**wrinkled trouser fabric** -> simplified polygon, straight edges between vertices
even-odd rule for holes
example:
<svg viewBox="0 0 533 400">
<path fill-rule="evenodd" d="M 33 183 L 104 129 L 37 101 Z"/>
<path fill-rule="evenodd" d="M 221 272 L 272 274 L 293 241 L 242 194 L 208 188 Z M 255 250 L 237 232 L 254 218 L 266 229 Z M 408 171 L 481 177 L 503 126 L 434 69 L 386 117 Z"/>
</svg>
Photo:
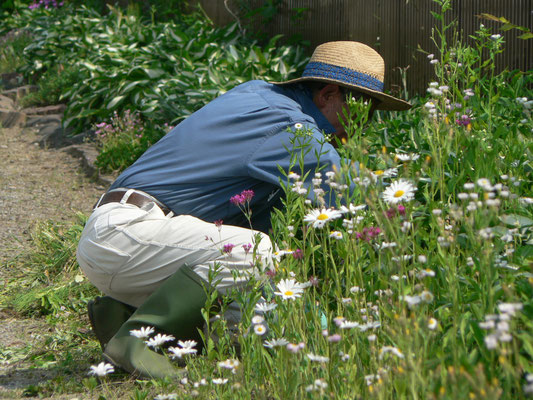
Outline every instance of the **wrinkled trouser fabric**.
<svg viewBox="0 0 533 400">
<path fill-rule="evenodd" d="M 258 278 L 261 271 L 273 267 L 271 258 L 272 246 L 269 237 L 262 233 L 249 229 L 227 225 L 218 226 L 187 215 L 165 215 L 157 205 L 150 203 L 142 208 L 130 204 L 108 203 L 96 209 L 90 217 L 81 236 L 77 251 L 77 257 L 81 268 L 91 282 L 103 293 L 127 304 L 138 307 L 170 276 L 184 265 L 190 266 L 204 281 L 209 282 L 209 272 L 216 268 L 218 272 L 214 282 L 209 283 L 222 294 L 244 287 L 252 275 Z M 252 251 L 246 252 L 242 245 L 254 244 L 258 233 L 260 238 L 255 255 L 260 257 L 260 262 L 254 262 Z M 235 245 L 230 252 L 223 252 L 226 244 Z"/>
</svg>

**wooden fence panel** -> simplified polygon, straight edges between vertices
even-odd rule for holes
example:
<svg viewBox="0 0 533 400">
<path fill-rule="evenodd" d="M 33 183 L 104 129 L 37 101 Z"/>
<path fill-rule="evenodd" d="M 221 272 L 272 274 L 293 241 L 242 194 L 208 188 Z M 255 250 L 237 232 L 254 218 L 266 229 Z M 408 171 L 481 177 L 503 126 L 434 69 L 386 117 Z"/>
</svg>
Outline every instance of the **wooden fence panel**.
<svg viewBox="0 0 533 400">
<path fill-rule="evenodd" d="M 434 80 L 433 67 L 427 58 L 427 53 L 434 53 L 438 58 L 438 48 L 431 39 L 432 28 L 440 25 L 432 15 L 430 11 L 439 12 L 439 6 L 433 0 L 283 0 L 278 12 L 268 24 L 260 21 L 256 24 L 271 36 L 281 33 L 288 39 L 296 37 L 308 40 L 311 45 L 310 52 L 320 43 L 336 40 L 353 40 L 365 43 L 376 49 L 384 58 L 387 68 L 386 89 L 398 93 L 402 87 L 402 70 L 406 71 L 408 94 L 423 93 L 430 81 Z M 533 28 L 533 0 L 452 0 L 453 7 L 447 16 L 447 22 L 456 20 L 463 41 L 471 43 L 469 36 L 479 29 L 481 23 L 504 36 L 505 42 L 505 51 L 496 60 L 497 70 L 510 69 L 531 70 L 533 66 L 533 40 L 522 40 L 517 38 L 522 32 L 515 30 L 504 32 L 500 31 L 501 23 L 479 19 L 480 13 L 487 13 L 499 17 L 503 16 L 516 25 Z M 234 20 L 224 5 L 224 0 L 196 0 L 201 4 L 208 15 L 218 24 L 225 24 Z M 295 19 L 294 8 L 307 8 L 303 19 Z M 244 0 L 232 0 L 228 4 L 234 12 L 238 12 L 238 4 Z M 265 2 L 261 0 L 247 0 L 251 6 L 258 6 Z"/>
</svg>

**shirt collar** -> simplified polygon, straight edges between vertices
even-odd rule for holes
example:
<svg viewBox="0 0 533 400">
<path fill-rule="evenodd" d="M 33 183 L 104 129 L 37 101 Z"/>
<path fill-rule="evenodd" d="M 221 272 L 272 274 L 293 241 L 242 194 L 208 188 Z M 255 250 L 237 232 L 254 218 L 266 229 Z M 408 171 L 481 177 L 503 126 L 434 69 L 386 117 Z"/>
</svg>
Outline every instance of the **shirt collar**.
<svg viewBox="0 0 533 400">
<path fill-rule="evenodd" d="M 289 96 L 298 103 L 299 103 L 302 108 L 302 112 L 312 117 L 315 121 L 319 129 L 324 131 L 327 134 L 332 134 L 336 132 L 335 128 L 331 124 L 315 104 L 312 99 L 312 92 L 302 84 L 296 84 L 289 87 L 282 87 L 287 91 Z"/>
</svg>

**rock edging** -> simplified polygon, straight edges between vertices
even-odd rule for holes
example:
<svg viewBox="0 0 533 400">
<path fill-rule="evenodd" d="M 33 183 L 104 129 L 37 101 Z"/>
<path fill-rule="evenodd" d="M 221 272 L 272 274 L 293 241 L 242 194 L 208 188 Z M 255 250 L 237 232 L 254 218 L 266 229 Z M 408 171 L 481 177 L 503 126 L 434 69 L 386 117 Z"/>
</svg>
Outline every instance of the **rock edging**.
<svg viewBox="0 0 533 400">
<path fill-rule="evenodd" d="M 0 128 L 24 128 L 33 130 L 39 137 L 35 142 L 43 148 L 55 148 L 60 149 L 80 160 L 80 164 L 86 175 L 94 179 L 100 184 L 107 187 L 114 181 L 115 176 L 101 174 L 95 163 L 98 152 L 95 144 L 90 142 L 94 135 L 94 131 L 90 130 L 72 137 L 70 129 L 62 126 L 63 113 L 66 107 L 64 104 L 53 105 L 42 107 L 33 107 L 22 109 L 18 106 L 18 101 L 26 94 L 36 90 L 34 86 L 25 85 L 15 87 L 2 91 L 0 95 Z M 11 82 L 18 81 L 16 74 L 2 74 L 1 79 L 8 75 Z"/>
</svg>

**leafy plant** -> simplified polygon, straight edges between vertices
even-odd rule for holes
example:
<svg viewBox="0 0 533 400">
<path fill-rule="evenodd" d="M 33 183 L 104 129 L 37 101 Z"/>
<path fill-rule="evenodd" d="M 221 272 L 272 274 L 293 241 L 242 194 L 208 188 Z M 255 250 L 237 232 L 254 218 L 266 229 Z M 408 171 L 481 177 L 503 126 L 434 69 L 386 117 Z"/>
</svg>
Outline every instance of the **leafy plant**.
<svg viewBox="0 0 533 400">
<path fill-rule="evenodd" d="M 66 67 L 60 64 L 57 64 L 44 72 L 37 82 L 38 90 L 25 96 L 20 100 L 20 105 L 23 107 L 38 106 L 43 106 L 60 103 L 60 98 L 66 87 L 71 87 L 80 77 L 79 71 L 75 67 L 67 65 Z"/>
<path fill-rule="evenodd" d="M 1 37 L 0 38 L 0 73 L 14 72 L 24 64 L 24 59 L 21 55 L 25 47 L 27 47 L 31 42 L 31 36 L 26 30 L 14 30 L 9 33 Z"/>
</svg>

